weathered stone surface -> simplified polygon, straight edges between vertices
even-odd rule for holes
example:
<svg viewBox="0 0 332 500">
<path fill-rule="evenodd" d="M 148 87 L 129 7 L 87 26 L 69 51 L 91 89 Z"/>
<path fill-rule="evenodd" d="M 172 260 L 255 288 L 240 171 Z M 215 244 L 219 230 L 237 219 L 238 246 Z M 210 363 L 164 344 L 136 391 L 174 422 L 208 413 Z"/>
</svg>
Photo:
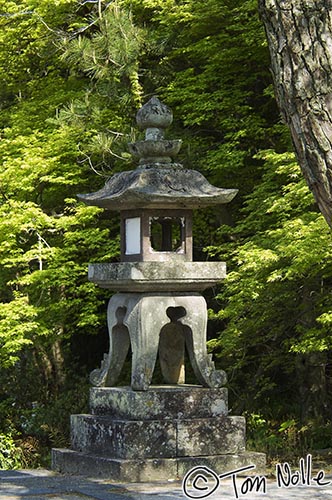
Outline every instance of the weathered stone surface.
<svg viewBox="0 0 332 500">
<path fill-rule="evenodd" d="M 127 262 L 95 264 L 89 264 L 88 275 L 88 279 L 102 288 L 107 288 L 117 291 L 142 292 L 172 292 L 185 291 L 192 292 L 201 291 L 212 286 L 221 281 L 226 277 L 226 264 L 223 262 L 193 262 L 179 261 L 157 262 L 149 261 L 151 262 Z"/>
<path fill-rule="evenodd" d="M 228 203 L 234 198 L 239 190 L 218 188 L 211 185 L 201 173 L 195 170 L 185 169 L 181 164 L 170 163 L 181 147 L 181 140 L 164 140 L 164 130 L 172 121 L 172 111 L 155 97 L 154 97 L 137 112 L 137 120 L 140 128 L 146 128 L 145 141 L 140 141 L 129 145 L 130 152 L 140 158 L 139 166 L 136 170 L 117 173 L 108 180 L 103 188 L 94 193 L 78 195 L 81 200 L 90 205 L 96 205 L 106 209 L 117 210 L 135 208 L 196 208 Z"/>
<path fill-rule="evenodd" d="M 225 385 L 227 378 L 225 372 L 221 370 L 216 370 L 211 354 L 207 353 L 206 339 L 207 321 L 207 311 L 205 299 L 199 293 L 157 293 L 119 293 L 112 296 L 108 305 L 109 353 L 105 355 L 101 368 L 93 371 L 90 377 L 91 382 L 96 386 L 114 387 L 116 384 L 129 347 L 129 339 L 132 349 L 132 363 L 131 386 L 136 391 L 147 391 L 150 386 L 159 348 L 165 349 L 165 341 L 159 346 L 159 337 L 165 326 L 169 328 L 176 328 L 178 334 L 180 328 L 183 335 L 188 355 L 195 374 L 199 383 L 205 387 L 218 388 Z"/>
<path fill-rule="evenodd" d="M 90 409 L 93 414 L 105 415 L 106 414 L 115 419 L 140 420 L 179 419 L 202 418 L 209 418 L 226 415 L 228 410 L 228 391 L 224 388 L 205 388 L 198 386 L 184 386 L 150 386 L 149 391 L 134 391 L 129 387 L 107 388 L 109 387 L 91 388 L 90 393 Z"/>
<path fill-rule="evenodd" d="M 173 120 L 173 114 L 171 109 L 167 105 L 162 102 L 155 96 L 154 96 L 139 109 L 136 115 L 136 119 L 137 123 L 141 130 L 154 128 L 161 129 L 160 131 L 162 134 L 164 129 L 170 126 Z"/>
<path fill-rule="evenodd" d="M 196 293 L 216 284 L 226 277 L 226 265 L 221 262 L 192 262 L 192 210 L 201 207 L 229 203 L 238 191 L 234 189 L 224 189 L 211 185 L 199 171 L 184 168 L 172 160 L 182 145 L 180 140 L 168 140 L 164 138 L 164 130 L 172 121 L 172 111 L 154 96 L 137 112 L 137 120 L 140 127 L 146 130 L 145 139 L 129 145 L 131 152 L 140 158 L 139 165 L 135 170 L 117 173 L 107 180 L 103 188 L 96 192 L 78 196 L 87 204 L 121 212 L 121 257 L 124 262 L 105 264 L 90 264 L 89 269 L 89 280 L 104 288 L 120 292 L 111 298 L 108 309 L 109 351 L 104 357 L 100 367 L 91 373 L 90 380 L 94 386 L 116 386 L 130 344 L 132 349 L 132 368 L 131 387 L 138 391 L 146 391 L 150 386 L 158 352 L 162 374 L 166 383 L 181 383 L 185 382 L 184 363 L 184 352 L 186 347 L 192 367 L 198 382 L 205 387 L 222 387 L 227 381 L 226 372 L 216 369 L 212 360 L 206 349 L 207 310 L 205 300 Z"/>
<path fill-rule="evenodd" d="M 168 384 L 185 384 L 185 336 L 183 333 L 183 325 L 176 321 L 176 314 L 172 316 L 175 320 L 164 326 L 161 330 L 159 336 L 159 362 L 164 382 Z M 176 308 L 172 310 L 171 316 L 174 312 L 181 314 L 181 308 Z"/>
<path fill-rule="evenodd" d="M 234 416 L 232 417 L 218 417 L 211 419 L 203 419 L 181 420 L 177 421 L 177 457 L 193 456 L 218 455 L 225 454 L 235 454 L 245 451 L 245 419 L 242 417 Z"/>
<path fill-rule="evenodd" d="M 257 465 L 254 473 L 261 474 L 265 473 L 265 455 L 261 453 L 247 452 L 239 454 L 228 454 L 216 456 L 190 457 L 174 459 L 161 459 L 129 460 L 102 457 L 95 455 L 78 452 L 66 449 L 52 449 L 52 469 L 59 472 L 69 474 L 84 475 L 89 477 L 104 478 L 111 482 L 156 482 L 164 480 L 182 480 L 188 471 L 194 467 L 199 466 L 209 467 L 217 473 L 220 474 L 243 467 L 251 465 Z"/>
<path fill-rule="evenodd" d="M 136 157 L 140 158 L 139 163 L 143 165 L 156 162 L 157 163 L 171 163 L 173 158 L 177 155 L 181 147 L 182 141 L 180 140 L 151 140 L 139 141 L 135 143 L 129 143 L 128 148 L 131 154 Z"/>
<path fill-rule="evenodd" d="M 127 421 L 111 420 L 109 417 L 88 415 L 71 415 L 71 432 L 72 448 L 75 450 L 95 454 L 117 458 L 153 458 L 176 457 L 177 435 L 177 430 L 176 421 Z"/>
<path fill-rule="evenodd" d="M 122 482 L 126 483 L 137 482 L 157 482 L 162 480 L 177 479 L 177 459 L 161 459 L 129 460 L 109 458 L 75 451 L 66 449 L 52 449 L 52 469 L 60 473 L 73 474 L 99 478 L 105 478 L 112 482 Z"/>
<path fill-rule="evenodd" d="M 89 268 L 89 279 L 100 286 L 119 292 L 110 299 L 108 309 L 109 351 L 104 357 L 100 368 L 93 371 L 89 380 L 98 388 L 91 392 L 92 415 L 73 415 L 71 425 L 73 450 L 53 450 L 53 469 L 62 472 L 103 477 L 116 481 L 136 482 L 178 479 L 195 465 L 209 465 L 221 472 L 245 465 L 256 458 L 262 463 L 264 457 L 243 453 L 245 446 L 245 422 L 242 417 L 227 417 L 227 391 L 221 388 L 228 380 L 224 371 L 216 370 L 206 345 L 207 311 L 205 299 L 197 293 L 221 281 L 226 275 L 225 262 L 192 262 L 192 209 L 231 202 L 238 190 L 213 187 L 202 174 L 172 161 L 182 142 L 164 140 L 164 130 L 172 121 L 172 112 L 156 98 L 152 98 L 138 113 L 137 118 L 141 127 L 146 129 L 145 140 L 130 145 L 131 151 L 141 159 L 137 170 L 117 173 L 97 192 L 78 196 L 87 204 L 122 212 L 121 233 L 121 254 L 125 262 L 109 264 L 92 264 Z M 179 388 L 149 390 L 158 353 L 162 374 L 167 383 L 181 384 L 184 380 L 184 356 L 185 346 L 194 372 L 200 385 L 214 389 Z M 131 389 L 114 389 L 130 346 L 132 350 L 132 364 Z"/>
<path fill-rule="evenodd" d="M 182 479 L 186 474 L 189 471 L 194 467 L 204 466 L 210 468 L 218 474 L 223 474 L 223 473 L 239 469 L 251 465 L 255 465 L 255 470 L 245 472 L 246 476 L 253 474 L 264 474 L 266 467 L 266 454 L 254 452 L 247 451 L 237 454 L 224 454 L 212 456 L 186 457 L 177 458 L 178 477 Z"/>
<path fill-rule="evenodd" d="M 129 421 L 113 420 L 105 416 L 81 415 L 72 415 L 71 423 L 72 449 L 79 451 L 117 458 L 170 458 L 190 456 L 219 455 L 224 453 L 231 454 L 242 452 L 245 448 L 245 420 L 241 417 L 220 417 L 201 419 L 177 420 L 153 420 Z"/>
<path fill-rule="evenodd" d="M 191 468 L 198 466 L 206 466 L 220 473 L 251 465 L 256 465 L 255 473 L 263 473 L 265 465 L 265 454 L 245 452 L 245 421 L 243 417 L 227 416 L 227 389 L 208 389 L 197 386 L 165 387 L 156 386 L 145 392 L 137 392 L 128 387 L 124 388 L 92 388 L 90 394 L 91 408 L 94 414 L 73 416 L 71 425 L 73 450 L 52 450 L 52 468 L 60 472 L 106 478 L 110 481 L 119 482 L 137 482 L 182 479 Z"/>
<path fill-rule="evenodd" d="M 114 210 L 127 210 L 133 208 L 145 208 L 166 209 L 175 208 L 194 209 L 229 203 L 235 196 L 239 190 L 213 187 L 202 174 L 195 170 L 186 169 L 177 164 L 167 164 L 161 168 L 161 164 L 152 163 L 151 165 L 145 165 L 135 170 L 117 173 L 107 181 L 104 187 L 97 192 L 77 195 L 79 199 L 89 205 L 95 205 L 105 209 Z"/>
</svg>

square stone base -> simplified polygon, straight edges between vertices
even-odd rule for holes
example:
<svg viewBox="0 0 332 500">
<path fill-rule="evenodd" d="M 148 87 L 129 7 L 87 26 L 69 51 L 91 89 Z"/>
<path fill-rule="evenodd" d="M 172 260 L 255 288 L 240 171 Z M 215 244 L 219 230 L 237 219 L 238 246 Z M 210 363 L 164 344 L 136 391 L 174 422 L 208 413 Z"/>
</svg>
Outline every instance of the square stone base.
<svg viewBox="0 0 332 500">
<path fill-rule="evenodd" d="M 225 416 L 209 418 L 162 420 L 141 420 L 137 421 L 127 420 L 115 420 L 105 416 L 85 415 L 72 415 L 71 420 L 71 448 L 77 451 L 116 458 L 140 459 L 151 458 L 168 458 L 228 454 L 235 454 L 245 451 L 245 417 Z"/>
<path fill-rule="evenodd" d="M 147 482 L 182 479 L 189 470 L 197 466 L 208 467 L 220 474 L 251 465 L 256 465 L 255 473 L 263 473 L 265 465 L 265 454 L 245 452 L 245 418 L 237 416 L 228 416 L 227 389 L 212 389 L 185 385 L 152 387 L 147 391 L 139 392 L 127 387 L 121 388 L 92 388 L 90 395 L 90 403 L 91 415 L 71 415 L 71 449 L 52 449 L 52 468 L 58 472 L 106 478 L 115 482 Z"/>
<path fill-rule="evenodd" d="M 90 410 L 93 415 L 106 415 L 119 420 L 163 420 L 219 417 L 228 414 L 228 392 L 226 388 L 206 388 L 196 385 L 183 385 L 172 385 L 150 386 L 149 391 L 134 391 L 129 387 L 95 387 L 90 389 Z"/>
<path fill-rule="evenodd" d="M 245 452 L 235 455 L 227 455 L 194 457 L 190 457 L 155 459 L 116 459 L 108 457 L 102 457 L 91 454 L 83 453 L 67 449 L 52 449 L 52 469 L 58 472 L 76 475 L 83 475 L 88 477 L 103 478 L 115 483 L 146 482 L 155 482 L 173 480 L 182 480 L 191 469 L 198 466 L 203 466 L 208 467 L 218 474 L 222 474 L 226 472 L 235 470 L 246 466 L 255 465 L 255 474 L 263 474 L 265 470 L 265 455 L 261 453 L 249 452 Z"/>
</svg>

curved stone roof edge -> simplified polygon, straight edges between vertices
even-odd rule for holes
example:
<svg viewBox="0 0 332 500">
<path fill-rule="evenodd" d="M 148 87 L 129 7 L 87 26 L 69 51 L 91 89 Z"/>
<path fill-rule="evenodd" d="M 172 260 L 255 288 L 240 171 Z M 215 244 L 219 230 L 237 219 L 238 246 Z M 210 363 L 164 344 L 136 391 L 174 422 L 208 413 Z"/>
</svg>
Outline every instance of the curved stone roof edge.
<svg viewBox="0 0 332 500">
<path fill-rule="evenodd" d="M 199 208 L 229 203 L 237 195 L 238 189 L 229 189 L 214 187 L 199 171 L 175 167 L 171 164 L 170 166 L 151 168 L 139 168 L 134 170 L 117 173 L 107 180 L 103 188 L 93 193 L 77 195 L 79 199 L 89 205 L 94 205 L 104 208 L 114 210 L 133 208 Z"/>
</svg>

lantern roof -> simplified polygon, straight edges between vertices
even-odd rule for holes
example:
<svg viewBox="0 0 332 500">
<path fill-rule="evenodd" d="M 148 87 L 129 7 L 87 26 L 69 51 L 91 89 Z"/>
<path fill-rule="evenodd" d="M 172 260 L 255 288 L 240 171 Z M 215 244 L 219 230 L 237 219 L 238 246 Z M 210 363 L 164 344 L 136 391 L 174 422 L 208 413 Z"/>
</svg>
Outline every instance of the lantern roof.
<svg viewBox="0 0 332 500">
<path fill-rule="evenodd" d="M 116 210 L 142 208 L 154 208 L 158 209 L 169 208 L 181 208 L 192 209 L 228 203 L 234 198 L 238 190 L 213 187 L 201 173 L 195 170 L 185 168 L 180 164 L 174 162 L 174 158 L 181 148 L 182 140 L 168 140 L 164 138 L 165 129 L 172 123 L 173 116 L 171 110 L 156 97 L 152 97 L 137 113 L 136 118 L 139 128 L 145 130 L 145 140 L 128 144 L 130 153 L 139 160 L 138 167 L 134 170 L 126 171 L 115 174 L 107 180 L 103 188 L 96 192 L 78 195 L 79 199 L 90 205 L 95 205 L 105 209 Z"/>
</svg>

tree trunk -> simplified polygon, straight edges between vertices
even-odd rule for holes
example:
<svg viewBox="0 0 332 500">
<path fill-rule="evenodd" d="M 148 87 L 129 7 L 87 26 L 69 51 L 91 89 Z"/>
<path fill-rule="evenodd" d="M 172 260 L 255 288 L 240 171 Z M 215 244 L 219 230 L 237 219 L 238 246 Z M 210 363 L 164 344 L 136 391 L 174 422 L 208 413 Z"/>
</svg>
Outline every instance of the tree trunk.
<svg viewBox="0 0 332 500">
<path fill-rule="evenodd" d="M 306 423 L 311 420 L 321 421 L 329 417 L 330 411 L 328 407 L 326 376 L 327 352 L 312 352 L 304 354 L 297 354 L 295 363 L 297 375 L 299 394 L 301 400 L 300 404 L 301 410 L 301 422 Z"/>
<path fill-rule="evenodd" d="M 332 226 L 332 0 L 258 0 L 260 14 L 265 26 L 270 51 L 276 98 L 283 117 L 290 129 L 294 146 L 300 166 L 310 189 L 313 193 L 319 208 L 331 228 Z"/>
</svg>

